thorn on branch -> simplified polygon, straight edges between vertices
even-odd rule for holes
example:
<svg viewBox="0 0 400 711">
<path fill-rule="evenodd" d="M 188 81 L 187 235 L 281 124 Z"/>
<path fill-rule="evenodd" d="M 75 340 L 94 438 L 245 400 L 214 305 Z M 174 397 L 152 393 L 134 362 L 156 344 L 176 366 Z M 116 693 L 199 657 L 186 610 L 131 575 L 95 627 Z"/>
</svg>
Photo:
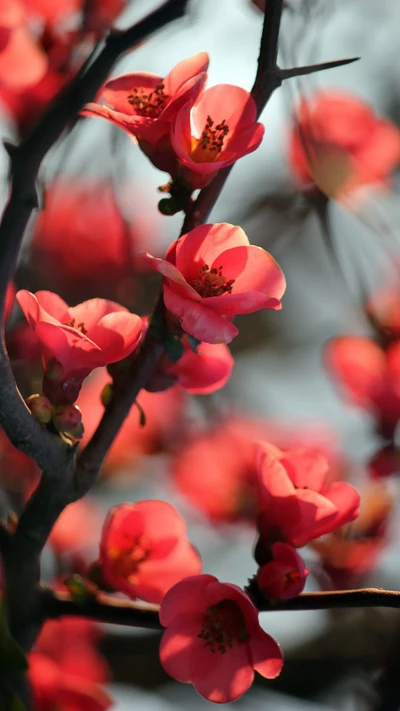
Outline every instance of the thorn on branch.
<svg viewBox="0 0 400 711">
<path fill-rule="evenodd" d="M 277 74 L 280 80 L 280 83 L 285 80 L 294 77 L 308 75 L 316 72 L 347 65 L 360 60 L 360 57 L 355 57 L 353 58 L 333 61 L 300 67 L 296 67 L 287 69 L 278 69 Z"/>
</svg>

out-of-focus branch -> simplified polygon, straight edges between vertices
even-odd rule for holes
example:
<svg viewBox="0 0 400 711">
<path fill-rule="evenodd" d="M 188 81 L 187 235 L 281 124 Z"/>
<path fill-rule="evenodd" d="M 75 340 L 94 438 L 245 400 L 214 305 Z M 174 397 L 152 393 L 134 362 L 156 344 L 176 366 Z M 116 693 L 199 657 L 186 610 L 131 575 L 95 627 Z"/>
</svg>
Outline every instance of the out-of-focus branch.
<svg viewBox="0 0 400 711">
<path fill-rule="evenodd" d="M 6 145 L 10 158 L 10 166 L 12 179 L 10 197 L 4 211 L 0 226 L 0 319 L 3 323 L 6 286 L 13 274 L 24 232 L 33 211 L 38 204 L 35 182 L 40 165 L 45 155 L 83 105 L 93 99 L 118 58 L 124 53 L 170 22 L 184 15 L 189 0 L 167 0 L 162 6 L 125 31 L 112 31 L 106 39 L 104 47 L 90 65 L 84 67 L 56 98 L 27 138 L 18 146 Z M 2 325 L 2 336 L 0 346 L 0 423 L 13 444 L 37 461 L 40 467 L 50 471 L 63 465 L 65 458 L 64 448 L 49 434 L 34 421 L 17 388 L 10 366 L 4 340 L 4 325 Z"/>
<path fill-rule="evenodd" d="M 96 598 L 91 598 L 83 602 L 78 602 L 68 593 L 55 591 L 48 589 L 42 589 L 40 594 L 41 602 L 41 610 L 44 618 L 57 618 L 63 616 L 77 616 L 114 624 L 151 629 L 162 629 L 159 619 L 158 607 L 139 604 L 128 600 L 122 600 L 108 594 L 99 593 Z M 400 592 L 373 588 L 326 592 L 304 593 L 291 600 L 270 603 L 266 601 L 259 606 L 260 612 L 265 612 L 289 610 L 293 611 L 350 608 L 366 608 L 377 607 L 400 608 Z"/>
</svg>

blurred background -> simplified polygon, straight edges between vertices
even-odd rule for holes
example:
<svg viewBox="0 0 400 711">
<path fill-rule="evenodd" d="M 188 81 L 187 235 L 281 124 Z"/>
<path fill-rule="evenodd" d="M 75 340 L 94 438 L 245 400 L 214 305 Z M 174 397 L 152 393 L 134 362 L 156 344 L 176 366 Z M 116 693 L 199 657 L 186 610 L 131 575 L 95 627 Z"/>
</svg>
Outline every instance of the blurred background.
<svg viewBox="0 0 400 711">
<path fill-rule="evenodd" d="M 261 147 L 236 165 L 210 219 L 242 225 L 251 242 L 269 250 L 283 269 L 288 283 L 281 312 L 261 312 L 236 319 L 240 334 L 231 346 L 236 363 L 229 383 L 214 395 L 193 397 L 178 387 L 156 394 L 143 393 L 139 398 L 148 422 L 142 429 L 135 407 L 106 461 L 101 480 L 89 499 L 69 507 L 58 522 L 45 553 L 43 569 L 46 580 L 60 579 L 96 558 L 101 524 L 107 510 L 116 503 L 157 497 L 172 502 L 188 521 L 190 537 L 202 554 L 205 571 L 242 586 L 257 568 L 253 559 L 255 500 L 251 450 L 253 439 L 266 439 L 282 447 L 308 445 L 324 452 L 330 461 L 332 478 L 349 479 L 362 493 L 362 514 L 354 524 L 302 552 L 310 572 L 307 590 L 376 586 L 400 590 L 397 425 L 400 409 L 389 380 L 385 380 L 385 399 L 375 397 L 378 375 L 359 346 L 373 340 L 384 356 L 400 335 L 400 249 L 399 148 L 373 139 L 375 163 L 389 150 L 388 168 L 344 190 L 333 190 L 327 177 L 342 172 L 342 153 L 331 153 L 332 146 L 353 155 L 362 132 L 348 110 L 336 117 L 334 107 L 312 127 L 313 107 L 318 94 L 345 96 L 369 106 L 375 116 L 400 128 L 400 82 L 398 66 L 400 3 L 388 0 L 287 0 L 281 31 L 280 66 L 285 67 L 360 56 L 355 64 L 287 82 L 275 92 L 261 118 L 267 130 Z M 114 299 L 140 314 L 149 314 L 160 283 L 136 255 L 142 249 L 161 256 L 179 233 L 182 216 L 164 217 L 157 211 L 158 189 L 167 176 L 154 168 L 127 134 L 104 120 L 80 117 L 46 158 L 38 179 L 42 211 L 29 225 L 15 279 L 17 288 L 54 290 L 71 305 L 96 296 Z M 394 610 L 364 609 L 262 614 L 262 625 L 282 646 L 286 664 L 280 678 L 268 683 L 258 677 L 252 689 L 234 705 L 239 709 L 297 710 L 400 708 L 400 615 Z M 261 0 L 191 0 L 187 16 L 164 29 L 119 62 L 112 75 L 143 70 L 165 76 L 177 62 L 201 50 L 210 53 L 209 84 L 234 83 L 250 90 L 254 79 L 262 24 Z M 23 0 L 30 32 L 47 56 L 50 68 L 38 84 L 16 89 L 0 76 L 0 138 L 15 141 L 25 134 L 58 88 L 74 73 L 107 24 L 123 29 L 159 3 L 148 0 L 109 0 L 82 30 L 79 2 Z M 158 658 L 159 633 L 102 625 L 95 643 L 108 668 L 96 658 L 98 681 L 106 681 L 118 710 L 205 709 L 208 704 L 190 687 L 173 682 L 162 670 Z M 40 359 L 17 306 L 8 320 L 7 340 L 14 371 L 24 397 L 40 388 Z M 9 446 L 4 435 L 0 440 L 0 473 L 3 509 L 18 510 L 39 479 L 35 466 Z M 97 371 L 88 379 L 81 396 L 86 441 L 101 417 L 99 394 L 107 378 Z M 336 357 L 335 338 L 344 335 L 362 337 L 350 344 L 350 366 Z M 294 156 L 293 140 L 299 141 L 314 168 L 306 180 Z M 4 202 L 8 192 L 8 161 L 1 148 L 1 192 Z M 301 125 L 297 108 L 306 101 L 310 126 Z M 62 640 L 59 623 L 53 623 L 55 636 Z M 90 631 L 84 645 L 94 645 Z"/>
</svg>

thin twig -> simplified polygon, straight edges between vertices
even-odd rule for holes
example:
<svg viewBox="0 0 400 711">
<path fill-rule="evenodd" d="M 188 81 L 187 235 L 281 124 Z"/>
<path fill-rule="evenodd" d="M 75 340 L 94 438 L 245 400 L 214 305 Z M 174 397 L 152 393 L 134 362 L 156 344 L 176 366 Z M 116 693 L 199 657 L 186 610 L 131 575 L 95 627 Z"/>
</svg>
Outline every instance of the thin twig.
<svg viewBox="0 0 400 711">
<path fill-rule="evenodd" d="M 67 592 L 58 592 L 48 589 L 42 589 L 40 594 L 42 614 L 47 619 L 65 616 L 76 616 L 114 624 L 151 629 L 162 629 L 159 619 L 158 607 L 143 605 L 124 599 L 120 599 L 108 594 L 99 593 L 97 598 L 91 598 L 86 601 L 78 602 Z M 333 609 L 383 607 L 400 609 L 400 592 L 373 588 L 343 591 L 304 593 L 290 600 L 271 603 L 265 602 L 260 608 L 260 612 L 270 612 L 287 610 L 296 611 Z"/>
</svg>

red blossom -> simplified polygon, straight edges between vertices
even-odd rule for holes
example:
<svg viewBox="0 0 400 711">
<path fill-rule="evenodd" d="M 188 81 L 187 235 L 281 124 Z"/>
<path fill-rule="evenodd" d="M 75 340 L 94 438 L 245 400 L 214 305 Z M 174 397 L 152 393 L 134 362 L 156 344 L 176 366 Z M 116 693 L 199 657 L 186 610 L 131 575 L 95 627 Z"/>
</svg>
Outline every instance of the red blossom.
<svg viewBox="0 0 400 711">
<path fill-rule="evenodd" d="M 355 587 L 362 583 L 360 578 L 373 570 L 380 554 L 388 544 L 388 530 L 390 521 L 394 508 L 394 498 L 389 489 L 383 482 L 376 482 L 370 481 L 362 488 L 360 512 L 358 518 L 353 522 L 312 543 L 313 548 L 320 554 L 323 566 L 336 588 Z"/>
<path fill-rule="evenodd" d="M 265 596 L 272 599 L 290 599 L 300 594 L 303 590 L 308 573 L 308 571 L 302 558 L 295 549 L 284 543 L 276 542 L 271 547 L 272 561 L 262 566 L 257 573 L 257 582 L 258 586 Z"/>
<path fill-rule="evenodd" d="M 180 163 L 179 176 L 194 189 L 203 187 L 208 184 L 219 170 L 232 164 L 240 158 L 256 150 L 261 143 L 264 133 L 264 126 L 256 121 L 257 111 L 255 102 L 247 91 L 237 86 L 222 83 L 213 87 L 204 92 L 195 104 L 187 102 L 176 115 L 171 127 L 171 141 Z M 194 127 L 195 136 L 192 132 Z"/>
<path fill-rule="evenodd" d="M 53 527 L 48 540 L 57 555 L 61 555 L 74 553 L 78 549 L 82 549 L 94 544 L 99 535 L 101 528 L 101 523 L 100 512 L 93 502 L 85 498 L 77 501 L 69 505 L 64 509 Z"/>
<path fill-rule="evenodd" d="M 36 652 L 31 652 L 28 657 L 29 665 L 28 675 L 33 699 L 33 711 L 52 711 L 56 708 L 70 709 L 74 711 L 105 711 L 111 707 L 113 702 L 109 695 L 100 687 L 79 677 L 63 671 L 56 663 L 46 656 Z"/>
<path fill-rule="evenodd" d="M 188 102 L 192 105 L 203 89 L 207 77 L 208 55 L 202 52 L 180 62 L 164 78 L 157 75 L 144 72 L 125 74 L 106 83 L 99 96 L 107 104 L 89 103 L 81 113 L 87 116 L 97 116 L 105 118 L 124 130 L 137 140 L 144 153 L 148 156 L 155 166 L 168 172 L 174 172 L 176 160 L 170 141 L 169 133 L 170 125 L 180 108 Z"/>
<path fill-rule="evenodd" d="M 254 441 L 266 435 L 266 426 L 262 424 L 233 417 L 227 422 L 218 422 L 218 426 L 209 431 L 199 434 L 180 451 L 172 461 L 171 474 L 174 483 L 190 502 L 194 506 L 215 522 L 255 521 L 257 509 L 256 482 L 256 469 L 254 459 Z"/>
<path fill-rule="evenodd" d="M 234 360 L 228 348 L 223 344 L 214 344 L 202 343 L 197 346 L 196 352 L 184 341 L 185 350 L 182 357 L 175 363 L 170 363 L 167 367 L 167 373 L 174 376 L 177 384 L 193 395 L 204 395 L 213 393 L 222 388 L 228 381 L 231 375 L 234 364 Z"/>
<path fill-rule="evenodd" d="M 133 406 L 130 411 L 112 445 L 104 463 L 103 471 L 107 476 L 128 467 L 132 475 L 132 462 L 141 455 L 150 454 L 169 447 L 173 441 L 176 434 L 182 432 L 184 399 L 183 392 L 178 388 L 174 387 L 165 392 L 150 393 L 142 390 L 138 398 L 139 403 L 146 415 L 146 423 L 144 427 L 140 427 L 140 420 L 137 407 Z M 94 373 L 85 382 L 77 402 L 82 411 L 85 429 L 81 444 L 85 445 L 93 434 L 104 412 L 100 397 L 104 386 L 111 381 L 105 369 L 100 369 Z"/>
<path fill-rule="evenodd" d="M 47 61 L 45 53 L 36 43 L 27 25 L 22 4 L 17 0 L 0 0 L 0 85 L 19 90 L 23 90 L 39 81 L 45 74 L 47 67 Z"/>
<path fill-rule="evenodd" d="M 295 547 L 302 547 L 310 541 L 334 530 L 355 519 L 359 512 L 359 495 L 355 488 L 346 482 L 336 481 L 327 485 L 328 463 L 325 457 L 308 448 L 301 448 L 284 451 L 270 444 L 260 443 L 257 448 L 259 499 L 260 515 L 259 520 L 260 540 L 258 545 L 268 546 L 277 541 L 285 542 Z M 261 564 L 267 561 L 257 558 Z"/>
<path fill-rule="evenodd" d="M 201 225 L 185 235 L 171 245 L 165 259 L 156 258 L 146 252 L 141 254 L 151 267 L 163 275 L 164 279 L 163 293 L 165 306 L 179 321 L 183 330 L 199 340 L 209 343 L 229 343 L 238 333 L 238 329 L 230 321 L 237 314 L 251 313 L 261 309 L 281 309 L 281 299 L 286 287 L 285 278 L 279 266 L 269 253 L 259 247 L 251 245 L 243 230 L 230 224 Z"/>
<path fill-rule="evenodd" d="M 36 642 L 34 651 L 29 654 L 29 670 L 28 675 L 32 690 L 35 711 L 52 711 L 56 708 L 69 709 L 76 711 L 105 711 L 113 703 L 108 694 L 98 685 L 109 681 L 109 671 L 105 662 L 94 646 L 100 634 L 94 624 L 86 619 L 64 618 L 60 621 L 50 621 L 46 622 Z"/>
<path fill-rule="evenodd" d="M 156 501 L 142 501 L 135 504 L 122 504 L 113 508 L 108 515 L 103 528 L 100 546 L 100 561 L 103 578 L 108 585 L 118 591 L 123 592 L 133 599 L 139 598 L 152 603 L 160 603 L 167 591 L 180 580 L 188 575 L 200 573 L 202 565 L 199 554 L 186 537 L 186 523 L 170 503 Z"/>
<path fill-rule="evenodd" d="M 400 162 L 400 133 L 392 123 L 376 116 L 372 109 L 357 98 L 340 91 L 329 91 L 316 93 L 310 102 L 304 99 L 297 110 L 296 123 L 291 130 L 289 148 L 290 163 L 297 177 L 304 183 L 315 183 L 323 193 L 330 197 L 340 198 L 349 192 L 361 186 L 384 181 Z"/>
<path fill-rule="evenodd" d="M 127 309 L 113 302 L 101 299 L 92 299 L 70 308 L 57 294 L 40 290 L 36 295 L 24 290 L 18 292 L 17 299 L 29 323 L 41 345 L 46 371 L 53 370 L 52 364 L 53 359 L 62 366 L 56 382 L 65 382 L 72 377 L 76 377 L 80 382 L 95 368 L 121 360 L 129 355 L 138 345 L 142 330 L 142 322 L 139 316 L 130 313 Z"/>
<path fill-rule="evenodd" d="M 173 587 L 166 595 L 161 605 L 160 614 L 161 624 L 166 628 L 160 646 L 160 660 L 167 673 L 180 682 L 193 684 L 199 694 L 208 700 L 217 703 L 226 703 L 235 700 L 248 690 L 253 681 L 255 671 L 269 679 L 277 678 L 282 668 L 283 660 L 280 648 L 273 638 L 263 631 L 259 624 L 257 611 L 250 599 L 238 586 L 228 583 L 221 583 L 212 575 L 198 575 L 187 578 Z"/>
<path fill-rule="evenodd" d="M 148 233 L 152 231 L 153 225 L 145 209 L 141 213 L 140 221 L 127 222 L 119 210 L 111 185 L 104 180 L 56 179 L 46 191 L 44 208 L 39 214 L 34 226 L 29 255 L 36 283 L 44 284 L 50 290 L 54 289 L 65 298 L 87 298 L 95 294 L 100 297 L 132 302 L 136 285 L 135 277 L 136 267 L 135 253 L 141 240 L 148 242 Z"/>
<path fill-rule="evenodd" d="M 326 361 L 328 369 L 332 372 L 339 382 L 342 389 L 349 400 L 360 407 L 373 410 L 385 425 L 391 430 L 400 417 L 400 342 L 394 343 L 385 351 L 373 341 L 367 337 L 355 336 L 342 336 L 333 339 L 328 345 L 326 352 Z"/>
</svg>

